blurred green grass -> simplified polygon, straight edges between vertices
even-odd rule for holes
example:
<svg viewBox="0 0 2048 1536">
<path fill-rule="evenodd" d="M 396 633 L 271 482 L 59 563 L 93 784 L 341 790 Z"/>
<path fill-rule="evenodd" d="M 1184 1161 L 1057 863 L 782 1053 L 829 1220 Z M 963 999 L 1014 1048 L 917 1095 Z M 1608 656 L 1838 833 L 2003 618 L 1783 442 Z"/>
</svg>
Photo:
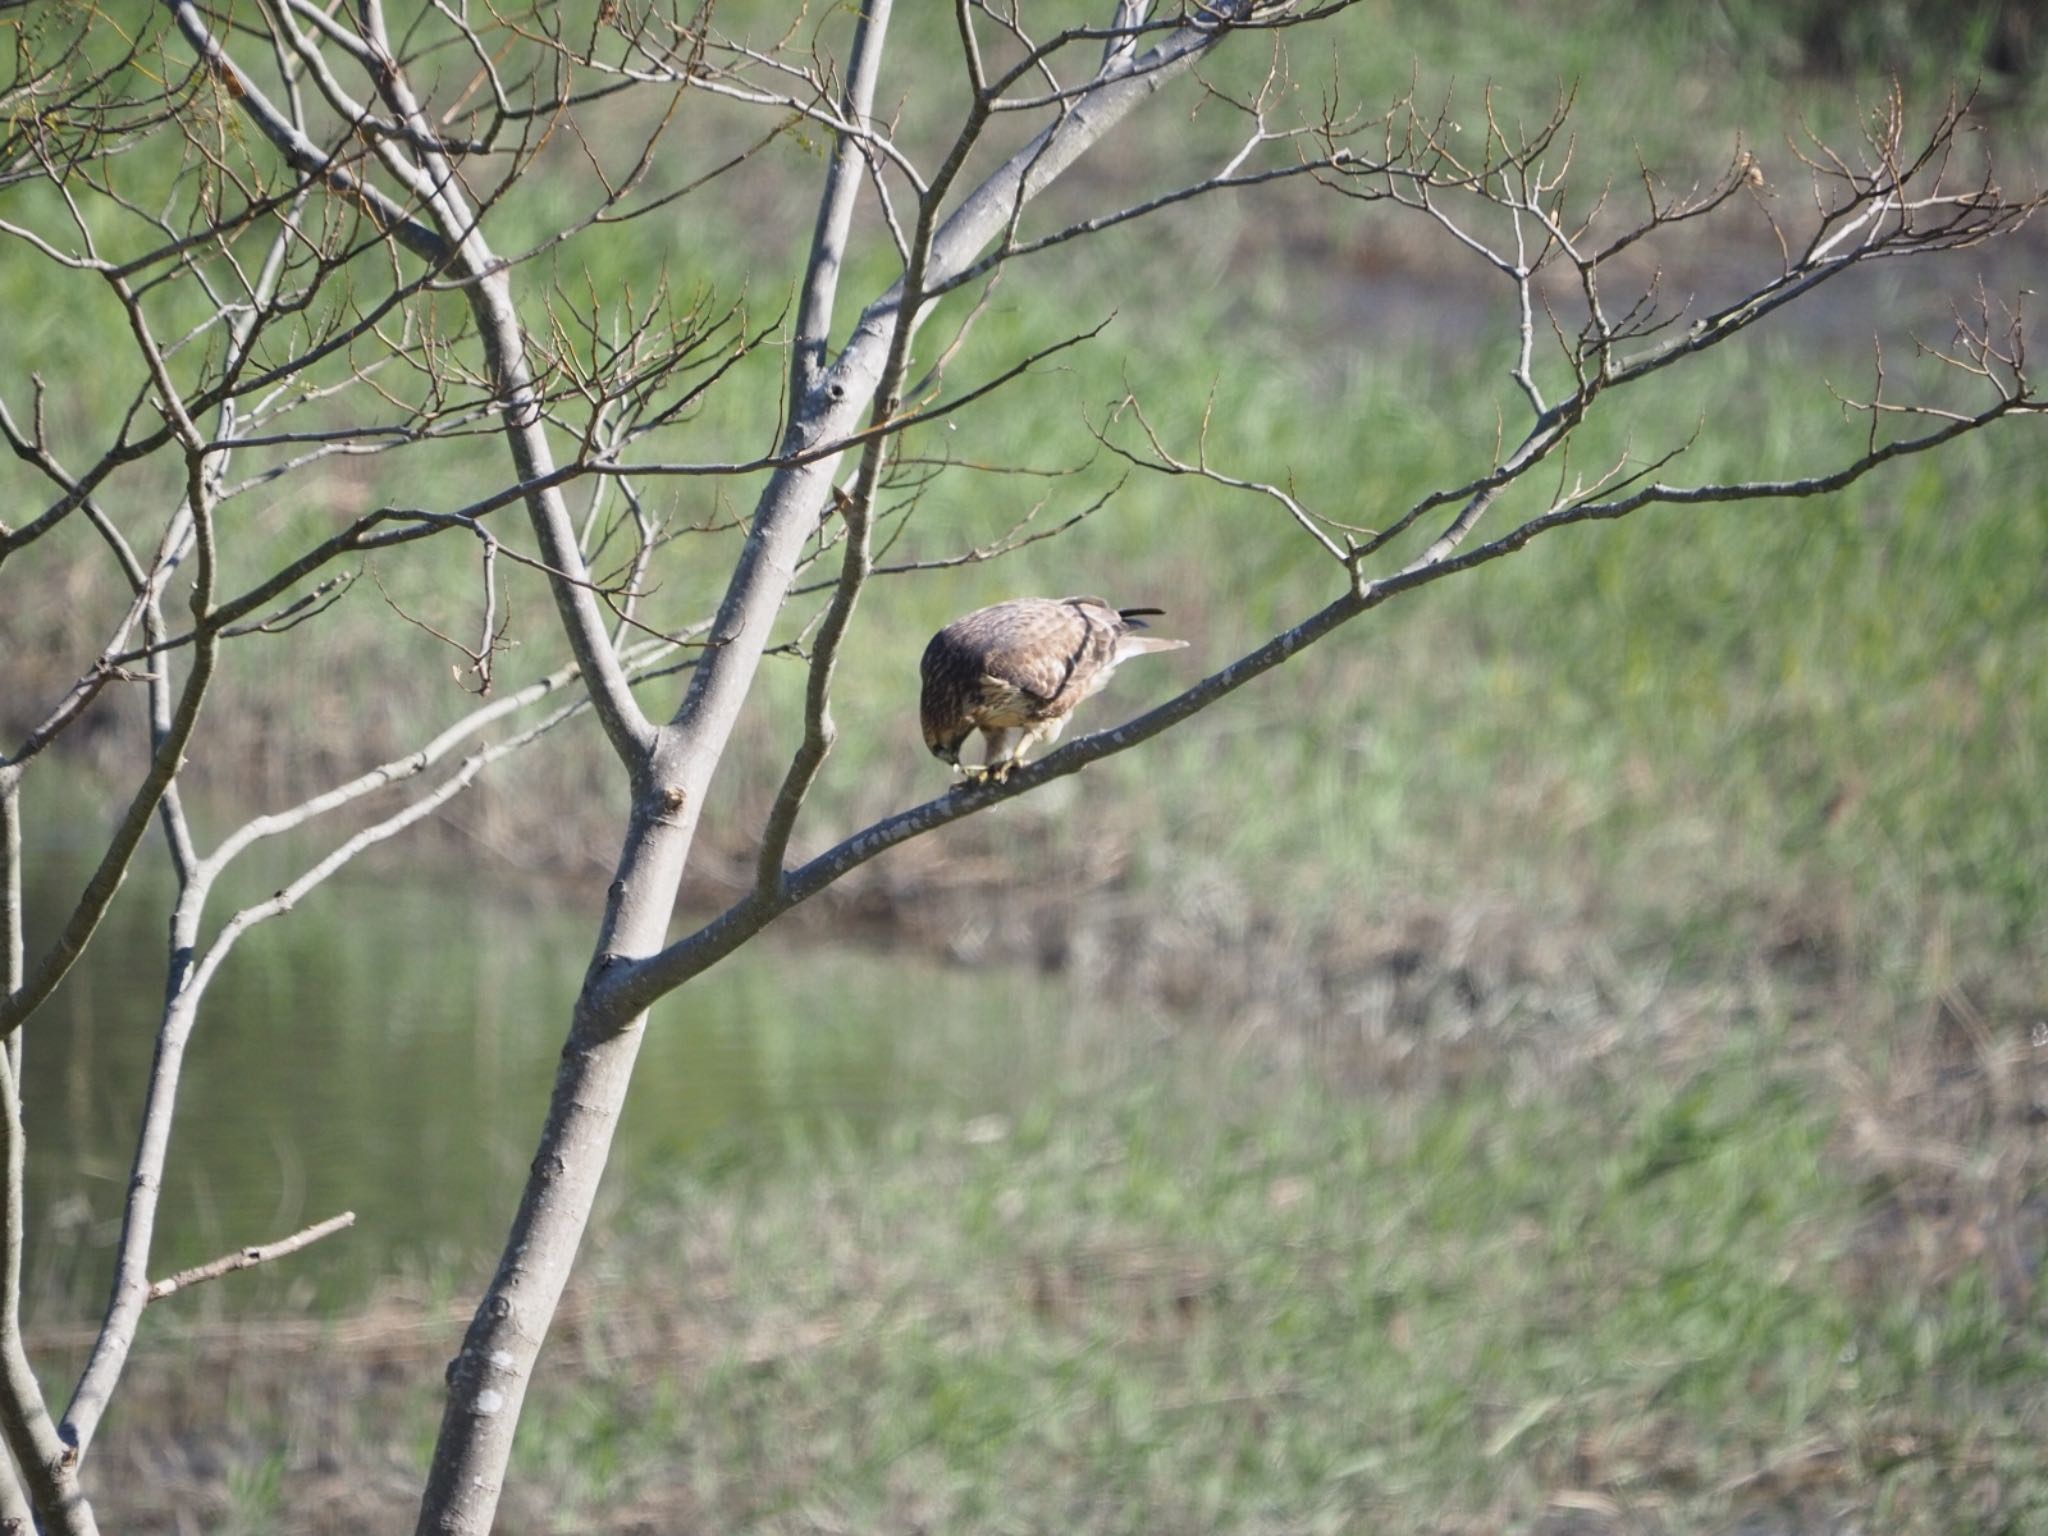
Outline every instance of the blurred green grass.
<svg viewBox="0 0 2048 1536">
<path fill-rule="evenodd" d="M 2036 1531 L 2048 1510 L 2038 1383 L 2048 1355 L 2038 1294 L 2039 1210 L 2010 1200 L 2009 1175 L 2041 1172 L 2005 1090 L 2040 1064 L 1973 1050 L 1955 1028 L 1890 1071 L 1823 1049 L 1764 988 L 1696 995 L 1566 1067 L 1541 1016 L 1510 1017 L 1454 1093 L 1350 1086 L 1342 1047 L 1293 1058 L 1266 1035 L 1219 1055 L 1206 1031 L 1083 1015 L 1055 1032 L 1075 1066 L 1000 1116 L 912 1113 L 882 1136 L 808 1134 L 774 1163 L 704 1161 L 620 1196 L 599 1226 L 527 1404 L 503 1530 L 1334 1531 L 1832 1531 L 1847 1520 L 1907 1536 Z M 161 1334 L 100 1453 L 109 1505 L 139 1521 L 245 1516 L 248 1530 L 284 1529 L 277 1488 L 301 1499 L 292 1529 L 343 1530 L 403 1516 L 410 1473 L 429 1454 L 437 1403 L 406 1385 L 460 1334 L 462 1280 L 420 1277 L 359 1318 Z M 1857 1140 L 1866 1121 L 1894 1140 L 1886 1153 Z M 124 1482 L 126 1465 L 182 1470 Z M 191 1476 L 179 1447 L 209 1448 Z"/>
<path fill-rule="evenodd" d="M 1948 1469 L 1988 1457 L 2011 1530 L 2048 1509 L 2048 1487 L 2026 1461 L 2039 1410 L 2024 1386 L 2044 1362 L 2039 1329 L 2015 1328 L 1980 1271 L 1935 1296 L 1898 1283 L 1861 1296 L 1845 1280 L 1859 1197 L 1825 1165 L 1830 1118 L 1761 1034 L 1662 1082 L 1648 1074 L 1529 1102 L 1486 1082 L 1434 1102 L 1373 1103 L 1294 1081 L 1234 1103 L 1163 1074 L 1072 1106 L 1045 1105 L 1004 1140 L 974 1148 L 975 1128 L 918 1130 L 880 1157 L 844 1156 L 731 1212 L 725 1196 L 693 1189 L 689 1274 L 713 1283 L 683 1303 L 689 1317 L 746 1315 L 745 1338 L 780 1340 L 704 1374 L 686 1419 L 651 1431 L 638 1465 L 680 1442 L 723 1491 L 719 1511 L 747 1528 L 884 1527 L 915 1521 L 943 1529 L 1503 1529 L 1576 1487 L 1696 1530 L 1772 1501 L 1748 1482 L 1774 1459 L 1887 1513 L 1887 1530 L 1965 1529 L 1912 1473 L 1880 1472 L 1882 1435 L 1944 1433 Z M 534 1435 L 530 1473 L 558 1489 L 580 1458 Z"/>
</svg>

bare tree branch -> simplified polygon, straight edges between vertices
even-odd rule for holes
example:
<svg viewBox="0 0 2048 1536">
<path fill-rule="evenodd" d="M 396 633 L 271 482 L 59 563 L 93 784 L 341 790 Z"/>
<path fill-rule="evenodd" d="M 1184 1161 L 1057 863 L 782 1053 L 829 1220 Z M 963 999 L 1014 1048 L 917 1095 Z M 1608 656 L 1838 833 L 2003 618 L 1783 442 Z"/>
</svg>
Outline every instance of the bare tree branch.
<svg viewBox="0 0 2048 1536">
<path fill-rule="evenodd" d="M 0 1035 L 11 1034 L 49 995 L 82 954 L 113 897 L 161 799 L 173 781 L 197 722 L 217 658 L 218 634 L 207 623 L 216 571 L 210 511 L 204 507 L 209 494 L 197 454 L 191 458 L 189 494 L 193 505 L 198 571 L 191 602 L 196 625 L 192 661 L 175 709 L 153 755 L 148 770 L 57 939 L 0 1003 Z"/>
<path fill-rule="evenodd" d="M 60 1427 L 66 1441 L 80 1456 L 89 1446 L 121 1376 L 151 1292 L 147 1271 L 185 1050 L 198 1019 L 200 1003 L 220 966 L 249 929 L 292 910 L 304 897 L 365 850 L 402 833 L 468 787 L 488 765 L 536 740 L 589 701 L 575 700 L 518 733 L 472 753 L 444 780 L 385 818 L 357 831 L 268 899 L 233 913 L 203 953 L 196 948 L 200 916 L 212 885 L 225 863 L 257 838 L 287 829 L 366 791 L 361 780 L 257 826 L 252 823 L 202 865 L 182 895 L 174 920 L 173 947 L 187 957 L 177 970 L 159 1030 L 116 1257 L 113 1297 Z M 452 731 L 438 745 L 452 744 Z"/>
<path fill-rule="evenodd" d="M 187 1269 L 152 1283 L 148 1289 L 148 1301 L 161 1301 L 186 1288 L 293 1254 L 324 1238 L 352 1226 L 355 1220 L 354 1211 L 345 1211 L 284 1238 L 268 1243 L 242 1248 L 207 1263 Z"/>
</svg>

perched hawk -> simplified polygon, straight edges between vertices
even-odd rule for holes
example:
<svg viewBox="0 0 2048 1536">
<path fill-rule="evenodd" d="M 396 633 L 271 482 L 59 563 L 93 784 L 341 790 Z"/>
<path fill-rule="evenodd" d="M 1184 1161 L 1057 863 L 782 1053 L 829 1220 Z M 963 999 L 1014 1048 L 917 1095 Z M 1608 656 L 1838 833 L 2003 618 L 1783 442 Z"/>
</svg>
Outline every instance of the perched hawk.
<svg viewBox="0 0 2048 1536">
<path fill-rule="evenodd" d="M 1115 609 L 1098 597 L 1020 598 L 980 609 L 951 623 L 932 638 L 922 658 L 921 721 L 928 750 L 975 781 L 991 777 L 1001 783 L 1035 743 L 1055 741 L 1074 708 L 1105 685 L 1118 664 L 1132 655 L 1183 648 L 1188 641 L 1143 637 L 1132 632 L 1144 627 L 1141 616 L 1162 613 L 1158 608 Z M 986 744 L 985 763 L 978 768 L 961 765 L 958 754 L 969 733 L 981 729 Z"/>
</svg>

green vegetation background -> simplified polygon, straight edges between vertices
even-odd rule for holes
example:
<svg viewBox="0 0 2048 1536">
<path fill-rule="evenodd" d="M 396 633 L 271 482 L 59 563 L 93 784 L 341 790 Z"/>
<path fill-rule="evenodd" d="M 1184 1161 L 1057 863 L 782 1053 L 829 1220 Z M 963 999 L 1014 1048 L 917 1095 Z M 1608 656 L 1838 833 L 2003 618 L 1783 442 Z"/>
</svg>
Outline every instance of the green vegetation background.
<svg viewBox="0 0 2048 1536">
<path fill-rule="evenodd" d="M 510 1528 L 835 1530 L 2048 1531 L 2041 1015 L 2048 992 L 2048 442 L 2025 422 L 1816 502 L 1663 512 L 1576 532 L 1392 606 L 1178 733 L 894 861 L 862 888 L 909 933 L 943 932 L 946 892 L 984 887 L 992 859 L 1036 915 L 1020 959 L 1059 959 L 1098 998 L 1031 1106 L 993 1126 L 913 1117 L 889 1138 L 808 1145 L 766 1170 L 699 1168 L 615 1215 L 525 1426 Z M 1378 210 L 1288 197 L 1210 204 L 1012 276 L 955 369 L 958 379 L 1117 311 L 1104 337 L 912 443 L 917 452 L 1051 469 L 1090 461 L 1088 428 L 1129 388 L 1182 447 L 1209 408 L 1212 459 L 1365 526 L 1489 461 L 1498 419 L 1515 420 L 1504 293 L 1438 277 L 1439 251 Z M 1895 65 L 1916 114 L 1990 67 L 1983 115 L 2011 185 L 2042 182 L 2040 66 L 1997 6 L 1945 28 L 1910 8 L 1491 4 L 1363 5 L 1346 24 L 1345 94 L 1373 106 L 1406 89 L 1537 121 L 1570 81 L 1587 186 L 1644 158 L 1684 184 L 1750 144 L 1786 203 L 1801 187 L 1785 133 L 1848 134 Z M 1080 528 L 996 564 L 876 587 L 838 695 L 842 732 L 805 835 L 814 846 L 941 784 L 915 737 L 912 678 L 925 635 L 947 616 L 1015 591 L 1088 591 L 1167 606 L 1190 652 L 1124 675 L 1094 721 L 1196 676 L 1329 596 L 1333 573 L 1265 503 L 1137 475 Z M 395 1386 L 338 1323 L 283 1376 L 231 1354 L 225 1454 L 198 1470 L 100 1489 L 141 1517 L 197 1509 L 250 1530 L 324 1528 L 393 1504 L 433 1422 L 431 1334 Z M 365 582 L 285 667 L 243 662 L 212 706 L 242 747 L 195 764 L 222 807 L 267 802 L 338 767 L 337 725 L 394 748 L 460 703 L 433 643 L 397 625 Z M 1657 452 L 1703 428 L 1673 473 L 1699 479 L 1777 474 L 1853 448 L 1862 433 L 1826 390 L 1868 387 L 1868 325 L 1787 321 L 1673 380 L 1644 414 L 1590 431 L 1579 464 Z M 797 274 L 821 146 L 788 139 L 656 230 L 633 224 L 554 273 L 564 291 L 705 282 L 771 316 Z M 550 865 L 594 889 L 609 850 L 599 764 L 589 732 L 516 767 L 462 823 L 479 857 Z M 373 463 L 333 475 L 319 500 L 243 504 L 228 557 L 246 572 L 380 499 L 458 506 L 487 439 L 407 464 L 402 492 Z M 119 353 L 118 313 L 103 301 L 47 303 L 51 271 L 10 251 L 0 269 L 16 347 L 50 375 L 59 432 L 85 425 L 103 391 L 79 359 Z M 998 537 L 1042 497 L 1051 522 L 1109 488 L 1120 471 L 1103 455 L 1066 480 L 953 472 L 927 491 L 897 551 L 926 559 Z M 707 822 L 706 902 L 746 851 L 796 727 L 799 673 L 771 668 Z M 705 407 L 676 454 L 734 458 L 767 438 L 782 355 L 766 349 Z M 102 582 L 81 543 L 66 574 L 2 619 L 18 677 L 56 656 Z M 1160 157 L 1197 165 L 1228 124 L 1166 111 L 1062 196 L 1096 207 Z M 137 1459 L 204 1440 L 211 1403 L 155 1365 L 123 1423 Z M 472 550 L 379 563 L 392 597 L 446 627 L 470 610 Z M 705 536 L 665 573 L 658 618 L 693 618 L 716 589 L 731 536 Z M 1771 257 L 1757 218 L 1726 244 L 1671 254 L 1704 283 Z M 1911 273 L 1878 277 L 1857 301 L 1942 334 Z M 569 150 L 504 217 L 545 231 L 569 198 Z M 683 523 L 747 509 L 749 484 L 656 490 Z M 518 669 L 548 660 L 545 595 L 514 586 Z M 936 70 L 945 29 L 904 25 L 896 85 Z M 332 1434 L 391 1477 L 320 1481 Z M 359 1373 L 369 1408 L 302 1387 Z M 1192 1023 L 1164 1005 L 1205 996 L 1241 1006 Z"/>
</svg>

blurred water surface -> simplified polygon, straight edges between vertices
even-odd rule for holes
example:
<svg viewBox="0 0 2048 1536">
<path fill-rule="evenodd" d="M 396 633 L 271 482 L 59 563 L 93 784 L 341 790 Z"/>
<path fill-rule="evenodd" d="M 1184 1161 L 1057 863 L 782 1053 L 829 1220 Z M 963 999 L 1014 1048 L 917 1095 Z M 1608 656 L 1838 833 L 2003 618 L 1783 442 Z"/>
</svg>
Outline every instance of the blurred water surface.
<svg viewBox="0 0 2048 1536">
<path fill-rule="evenodd" d="M 438 883 L 342 878 L 243 938 L 210 989 L 188 1055 L 151 1269 L 160 1276 L 352 1208 L 357 1226 L 302 1256 L 203 1288 L 209 1312 L 352 1306 L 386 1276 L 473 1270 L 497 1251 L 538 1132 L 576 985 L 589 952 L 595 914 L 493 894 L 482 876 Z M 599 1207 L 613 1213 L 684 1158 L 745 1169 L 774 1160 L 793 1138 L 872 1135 L 900 1110 L 955 1106 L 963 1117 L 1006 1105 L 1039 1072 L 1046 1024 L 1068 1011 L 1057 987 L 1025 974 L 976 974 L 907 957 L 768 938 L 720 965 L 655 1010 Z M 29 1243 L 24 1286 L 30 1322 L 60 1326 L 96 1310 L 110 1270 L 164 985 L 166 884 L 141 872 L 121 894 L 83 962 L 25 1032 Z M 80 858 L 31 849 L 27 892 L 31 955 L 76 894 L 87 870 Z M 209 934 L 233 907 L 217 900 Z"/>
</svg>

